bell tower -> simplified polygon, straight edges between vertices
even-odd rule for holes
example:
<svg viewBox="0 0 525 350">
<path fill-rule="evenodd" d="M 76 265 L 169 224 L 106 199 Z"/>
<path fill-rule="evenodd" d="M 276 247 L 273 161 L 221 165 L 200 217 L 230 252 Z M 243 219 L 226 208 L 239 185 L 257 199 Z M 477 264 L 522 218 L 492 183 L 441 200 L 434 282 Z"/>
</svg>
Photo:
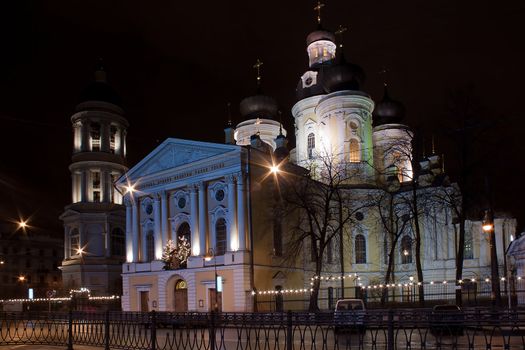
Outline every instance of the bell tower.
<svg viewBox="0 0 525 350">
<path fill-rule="evenodd" d="M 128 125 L 122 106 L 121 99 L 106 80 L 106 73 L 101 64 L 96 69 L 94 81 L 82 92 L 79 103 L 71 119 L 73 130 L 73 153 L 70 168 L 72 183 L 72 203 L 66 207 L 60 218 L 64 223 L 64 260 L 61 267 L 65 289 L 88 288 L 93 295 L 120 295 L 122 286 L 120 279 L 121 265 L 125 259 L 125 208 L 122 204 L 123 197 L 112 184 L 127 171 L 126 162 L 126 136 Z"/>
</svg>

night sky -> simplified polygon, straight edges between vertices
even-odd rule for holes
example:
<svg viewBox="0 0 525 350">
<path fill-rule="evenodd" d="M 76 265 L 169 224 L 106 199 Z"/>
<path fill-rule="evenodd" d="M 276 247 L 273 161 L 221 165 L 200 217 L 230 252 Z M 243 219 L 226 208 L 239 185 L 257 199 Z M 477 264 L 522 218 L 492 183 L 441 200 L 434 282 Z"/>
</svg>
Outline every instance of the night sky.
<svg viewBox="0 0 525 350">
<path fill-rule="evenodd" d="M 316 28 L 315 1 L 106 1 L 13 1 L 3 4 L 0 13 L 1 40 L 0 71 L 0 213 L 2 221 L 30 216 L 34 231 L 63 234 L 58 217 L 71 199 L 69 166 L 72 147 L 71 117 L 81 92 L 92 80 L 97 59 L 103 59 L 109 82 L 122 97 L 130 126 L 128 133 L 128 166 L 133 166 L 167 137 L 223 142 L 223 129 L 227 119 L 227 103 L 231 102 L 234 121 L 239 122 L 238 104 L 242 98 L 255 93 L 255 72 L 252 67 L 258 57 L 263 61 L 262 84 L 264 93 L 276 98 L 281 108 L 285 127 L 293 134 L 293 119 L 290 111 L 295 101 L 295 88 L 299 78 L 307 68 L 306 35 Z M 362 66 L 367 76 L 363 89 L 377 101 L 382 97 L 384 76 L 378 73 L 387 66 L 390 97 L 403 102 L 407 110 L 406 123 L 424 133 L 429 152 L 431 135 L 436 134 L 436 151 L 446 153 L 446 167 L 453 179 L 457 171 L 457 149 L 445 135 L 457 125 L 457 113 L 450 111 L 451 99 L 459 94 L 468 95 L 482 126 L 477 157 L 482 161 L 476 171 L 489 175 L 497 209 L 507 211 L 520 219 L 519 230 L 523 229 L 525 188 L 524 104 L 524 36 L 525 1 L 500 2 L 448 0 L 436 1 L 327 1 L 322 14 L 324 28 L 335 30 L 341 24 L 349 28 L 344 37 L 346 59 Z"/>
</svg>

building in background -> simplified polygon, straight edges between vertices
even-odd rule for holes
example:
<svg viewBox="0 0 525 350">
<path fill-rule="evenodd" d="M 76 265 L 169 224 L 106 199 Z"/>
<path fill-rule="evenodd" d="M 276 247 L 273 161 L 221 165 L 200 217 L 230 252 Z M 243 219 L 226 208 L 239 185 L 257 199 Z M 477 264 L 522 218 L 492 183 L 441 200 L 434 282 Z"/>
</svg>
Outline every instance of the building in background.
<svg viewBox="0 0 525 350">
<path fill-rule="evenodd" d="M 66 289 L 88 288 L 93 295 L 120 295 L 122 286 L 120 274 L 125 255 L 125 209 L 122 203 L 122 196 L 112 184 L 126 171 L 126 134 L 128 126 L 122 107 L 121 99 L 106 80 L 106 73 L 100 65 L 95 74 L 95 80 L 82 93 L 75 112 L 71 118 L 73 129 L 73 153 L 70 168 L 72 183 L 72 203 L 66 207 L 60 218 L 64 223 L 64 259 L 61 267 L 63 284 Z"/>
<path fill-rule="evenodd" d="M 3 224 L 0 228 L 0 279 L 2 286 L 0 293 L 0 299 L 20 299 L 29 298 L 28 289 L 33 289 L 33 298 L 43 298 L 60 293 L 62 285 L 61 273 L 59 267 L 63 258 L 63 239 L 35 233 L 31 227 L 23 229 L 14 224 Z"/>
</svg>

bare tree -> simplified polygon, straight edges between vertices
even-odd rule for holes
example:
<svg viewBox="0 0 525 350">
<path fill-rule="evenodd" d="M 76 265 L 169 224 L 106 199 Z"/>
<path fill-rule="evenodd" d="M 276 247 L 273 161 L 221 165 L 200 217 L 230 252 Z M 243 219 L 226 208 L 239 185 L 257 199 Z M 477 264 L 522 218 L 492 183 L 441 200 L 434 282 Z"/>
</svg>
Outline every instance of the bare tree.
<svg viewBox="0 0 525 350">
<path fill-rule="evenodd" d="M 296 176 L 283 176 L 281 182 L 283 204 L 285 213 L 293 219 L 289 220 L 295 222 L 285 245 L 287 259 L 294 260 L 306 249 L 310 249 L 310 259 L 313 265 L 313 272 L 315 276 L 321 276 L 322 272 L 326 270 L 325 261 L 325 255 L 330 245 L 341 244 L 340 240 L 344 232 L 344 228 L 353 222 L 355 213 L 366 206 L 366 202 L 355 200 L 354 192 L 346 185 L 350 179 L 349 163 L 341 162 L 336 157 L 328 156 L 323 157 L 319 156 L 310 168 L 308 174 L 300 177 Z M 321 279 L 316 277 L 313 282 L 309 303 L 309 311 L 319 311 L 318 301 Z"/>
</svg>

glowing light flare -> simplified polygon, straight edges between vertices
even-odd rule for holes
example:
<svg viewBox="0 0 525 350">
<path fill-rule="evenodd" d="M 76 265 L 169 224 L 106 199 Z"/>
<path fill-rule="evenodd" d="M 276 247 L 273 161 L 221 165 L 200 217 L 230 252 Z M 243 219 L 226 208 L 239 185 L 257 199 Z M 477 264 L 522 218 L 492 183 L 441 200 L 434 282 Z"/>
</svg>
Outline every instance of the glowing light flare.
<svg viewBox="0 0 525 350">
<path fill-rule="evenodd" d="M 493 226 L 491 223 L 487 223 L 482 225 L 482 228 L 484 232 L 490 232 L 492 230 Z"/>
<path fill-rule="evenodd" d="M 275 175 L 280 171 L 279 167 L 276 165 L 272 165 L 270 168 L 270 172 L 274 174 Z"/>
<path fill-rule="evenodd" d="M 128 193 L 133 194 L 135 191 L 135 186 L 129 183 L 124 187 L 126 191 L 126 193 Z"/>
</svg>

